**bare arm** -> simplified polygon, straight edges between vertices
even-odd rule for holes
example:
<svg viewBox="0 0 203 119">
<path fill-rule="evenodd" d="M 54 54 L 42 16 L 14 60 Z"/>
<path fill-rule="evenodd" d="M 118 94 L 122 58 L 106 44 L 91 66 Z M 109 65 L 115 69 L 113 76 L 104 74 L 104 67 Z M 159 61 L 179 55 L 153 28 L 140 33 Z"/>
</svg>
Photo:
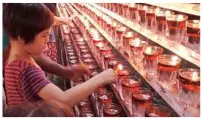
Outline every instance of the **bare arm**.
<svg viewBox="0 0 203 119">
<path fill-rule="evenodd" d="M 63 92 L 63 91 L 53 84 L 49 84 L 42 89 L 38 94 L 42 99 L 46 100 L 55 99 L 72 107 L 77 103 L 83 99 L 87 97 L 98 87 L 103 84 L 105 84 L 109 83 L 113 81 L 115 77 L 115 75 L 112 69 L 109 69 L 103 72 L 98 75 L 94 76 L 94 77 L 83 83 L 74 87 Z"/>
<path fill-rule="evenodd" d="M 43 70 L 57 75 L 62 76 L 67 79 L 71 79 L 76 80 L 85 74 L 90 74 L 90 71 L 87 66 L 86 66 L 82 64 L 78 64 L 77 66 L 71 67 L 63 66 L 53 61 L 46 56 L 42 54 L 39 56 L 34 58 L 37 63 Z"/>
<path fill-rule="evenodd" d="M 34 57 L 34 58 L 37 63 L 43 70 L 48 72 L 51 73 L 58 75 L 62 75 L 61 76 L 63 75 L 64 66 L 61 65 L 53 61 L 46 56 L 42 54 L 40 56 L 36 57 Z M 69 73 L 68 70 L 67 73 Z M 71 73 L 70 74 L 71 76 Z"/>
<path fill-rule="evenodd" d="M 68 25 L 68 24 L 71 20 L 77 16 L 76 14 L 74 15 L 73 15 L 70 17 L 60 17 L 54 16 L 55 23 L 53 24 L 56 25 L 60 25 L 64 24 Z"/>
</svg>

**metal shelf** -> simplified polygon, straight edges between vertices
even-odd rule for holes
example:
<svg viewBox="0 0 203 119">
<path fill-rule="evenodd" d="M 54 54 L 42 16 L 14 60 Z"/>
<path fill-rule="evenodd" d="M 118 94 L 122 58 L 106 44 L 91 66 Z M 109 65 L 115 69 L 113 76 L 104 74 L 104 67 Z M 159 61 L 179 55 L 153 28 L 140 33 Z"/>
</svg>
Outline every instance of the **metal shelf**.
<svg viewBox="0 0 203 119">
<path fill-rule="evenodd" d="M 193 15 L 200 16 L 200 4 L 183 3 L 147 3 L 147 4 L 160 7 L 163 8 L 164 8 L 177 11 Z"/>
<path fill-rule="evenodd" d="M 183 115 L 183 106 L 179 104 L 175 98 L 176 96 L 172 94 L 169 92 L 164 93 L 160 91 L 158 84 L 154 83 L 155 82 L 149 81 L 146 77 L 146 75 L 144 71 L 139 69 L 140 68 L 136 67 L 132 61 L 128 60 L 128 61 L 139 74 L 142 75 L 142 76 L 150 85 L 170 106 L 179 116 L 188 116 L 186 117 L 194 116 L 196 116 L 191 113 L 191 110 L 187 112 L 186 111 L 186 115 Z M 115 44 L 112 43 L 110 39 L 112 38 L 107 34 L 105 30 L 100 27 L 96 22 L 83 12 L 81 10 L 81 12 L 83 15 L 84 16 L 89 20 L 102 35 L 115 47 Z M 79 11 L 80 11 L 77 7 L 73 4 L 74 7 Z M 88 8 L 92 9 L 92 8 L 86 5 Z M 122 53 L 123 57 L 126 57 L 123 55 Z"/>
<path fill-rule="evenodd" d="M 85 5 L 90 9 L 93 10 L 95 8 L 102 12 L 105 13 L 111 17 L 115 19 L 128 27 L 137 32 L 141 34 L 150 40 L 171 51 L 173 52 L 184 59 L 199 67 L 200 67 L 200 54 L 199 54 L 188 48 L 180 44 L 171 42 L 159 36 L 155 33 L 151 32 L 150 30 L 144 29 L 140 30 L 141 26 L 137 24 L 135 24 L 127 19 L 123 17 L 119 16 L 119 15 L 104 8 L 100 6 L 95 4 L 91 4 L 89 5 Z M 90 7 L 90 6 L 91 5 L 94 7 L 94 8 Z M 96 12 L 96 10 L 93 11 Z"/>
<path fill-rule="evenodd" d="M 131 114 L 130 113 L 126 108 L 123 102 L 115 88 L 114 88 L 112 84 L 110 84 L 110 86 L 115 95 L 119 102 L 122 108 L 128 117 L 131 117 Z M 100 63 L 94 53 L 93 56 L 100 68 L 102 68 L 101 64 Z M 87 40 L 88 39 L 84 37 L 84 34 L 83 37 L 85 40 L 86 42 Z M 77 7 L 74 6 L 74 4 L 72 4 L 75 8 L 79 11 L 77 8 Z M 72 9 L 74 10 L 73 7 Z M 87 44 L 89 45 L 88 42 Z M 104 70 L 106 69 L 101 69 Z M 82 12 L 81 14 L 83 14 Z M 92 51 L 92 53 L 93 53 L 93 52 Z"/>
</svg>

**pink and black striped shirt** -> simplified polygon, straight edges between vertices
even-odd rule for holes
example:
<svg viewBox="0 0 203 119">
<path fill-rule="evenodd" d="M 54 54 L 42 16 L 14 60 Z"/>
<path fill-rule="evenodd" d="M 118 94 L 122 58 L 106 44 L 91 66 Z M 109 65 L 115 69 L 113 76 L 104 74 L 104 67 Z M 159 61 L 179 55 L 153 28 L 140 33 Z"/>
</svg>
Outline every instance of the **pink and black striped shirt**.
<svg viewBox="0 0 203 119">
<path fill-rule="evenodd" d="M 25 102 L 34 102 L 42 99 L 38 96 L 38 94 L 42 88 L 46 86 L 47 84 L 51 83 L 45 76 L 43 71 L 32 64 L 28 62 L 24 61 L 21 61 L 17 60 L 19 61 L 14 61 L 7 65 L 6 64 L 5 71 L 5 78 L 4 82 L 5 88 L 6 97 L 8 106 L 10 105 L 14 105 L 19 104 Z"/>
</svg>

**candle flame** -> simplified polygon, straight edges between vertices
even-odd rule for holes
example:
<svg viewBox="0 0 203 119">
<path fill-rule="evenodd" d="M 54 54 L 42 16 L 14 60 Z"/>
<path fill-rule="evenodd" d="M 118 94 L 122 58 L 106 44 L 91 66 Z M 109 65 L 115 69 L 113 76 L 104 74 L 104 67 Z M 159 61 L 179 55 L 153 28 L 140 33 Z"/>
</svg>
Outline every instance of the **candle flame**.
<svg viewBox="0 0 203 119">
<path fill-rule="evenodd" d="M 171 61 L 171 65 L 177 65 L 179 58 L 176 56 L 172 56 Z"/>
<path fill-rule="evenodd" d="M 160 8 L 156 8 L 155 11 L 155 13 L 159 13 L 160 12 Z"/>
<path fill-rule="evenodd" d="M 118 65 L 118 70 L 122 70 L 123 69 L 123 65 L 121 64 Z"/>
<path fill-rule="evenodd" d="M 142 41 L 138 38 L 134 39 L 136 40 L 129 41 L 132 43 L 130 43 L 131 45 L 136 47 L 140 46 L 141 42 Z"/>
<path fill-rule="evenodd" d="M 198 81 L 199 77 L 198 78 L 198 73 L 197 72 L 193 72 L 192 75 L 192 80 L 194 81 Z"/>
<path fill-rule="evenodd" d="M 98 45 L 98 47 L 103 47 L 103 43 L 99 42 Z"/>
<path fill-rule="evenodd" d="M 177 61 L 179 58 L 176 56 L 172 56 L 171 60 L 172 58 L 172 61 Z"/>
<path fill-rule="evenodd" d="M 119 71 L 123 70 L 123 65 L 122 64 L 118 64 L 116 68 L 115 67 L 115 72 L 117 75 Z"/>
<path fill-rule="evenodd" d="M 151 54 L 152 50 L 151 47 L 147 47 L 145 53 L 150 54 Z"/>
<path fill-rule="evenodd" d="M 166 12 L 165 10 L 165 15 L 168 16 L 173 14 L 171 11 L 167 10 Z"/>
<path fill-rule="evenodd" d="M 149 8 L 147 6 L 143 6 L 143 10 L 147 10 Z"/>
<path fill-rule="evenodd" d="M 177 18 L 178 21 L 182 21 L 184 18 L 184 16 L 182 15 L 178 15 Z"/>
<path fill-rule="evenodd" d="M 135 5 L 135 3 L 130 3 L 129 5 L 130 7 L 134 7 Z"/>
</svg>

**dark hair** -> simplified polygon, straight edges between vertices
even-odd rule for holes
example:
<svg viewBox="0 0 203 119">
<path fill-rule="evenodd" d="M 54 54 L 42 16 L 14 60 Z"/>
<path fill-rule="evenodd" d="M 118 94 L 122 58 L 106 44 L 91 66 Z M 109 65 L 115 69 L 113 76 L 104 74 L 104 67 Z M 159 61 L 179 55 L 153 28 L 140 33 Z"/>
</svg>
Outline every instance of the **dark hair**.
<svg viewBox="0 0 203 119">
<path fill-rule="evenodd" d="M 38 3 L 5 3 L 3 9 L 3 26 L 5 31 L 9 38 L 13 38 L 17 39 L 18 37 L 23 38 L 26 44 L 32 42 L 34 39 L 35 35 L 44 30 L 50 27 L 51 27 L 54 22 L 54 18 L 52 13 L 50 11 L 45 5 Z"/>
<path fill-rule="evenodd" d="M 20 105 L 15 105 L 7 107 L 3 113 L 3 117 L 70 117 L 74 116 L 73 111 L 72 113 L 71 109 L 64 105 L 56 101 L 39 101 L 41 102 L 28 103 L 18 104 Z"/>
<path fill-rule="evenodd" d="M 56 10 L 57 12 L 56 8 L 56 4 L 54 3 L 42 3 L 48 8 L 49 8 L 50 11 L 56 15 Z"/>
</svg>

